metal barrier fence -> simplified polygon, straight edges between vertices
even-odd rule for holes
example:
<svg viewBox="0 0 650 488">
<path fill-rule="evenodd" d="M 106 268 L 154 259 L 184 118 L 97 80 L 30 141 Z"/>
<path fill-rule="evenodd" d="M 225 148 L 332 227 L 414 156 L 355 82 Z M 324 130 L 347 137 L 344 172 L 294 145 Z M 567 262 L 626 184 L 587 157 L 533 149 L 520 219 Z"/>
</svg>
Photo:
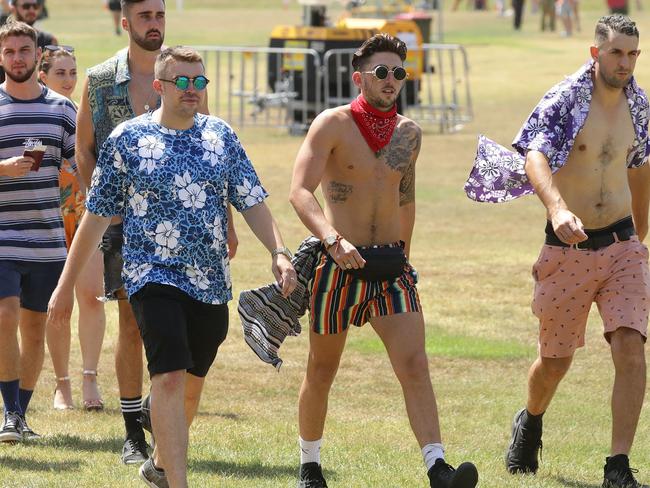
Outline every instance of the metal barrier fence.
<svg viewBox="0 0 650 488">
<path fill-rule="evenodd" d="M 210 91 L 210 105 L 216 108 L 215 114 L 240 129 L 253 126 L 284 128 L 296 133 L 303 133 L 316 115 L 325 109 L 350 102 L 359 93 L 351 80 L 351 59 L 354 49 L 331 50 L 321 53 L 313 49 L 291 48 L 196 46 L 204 59 L 207 77 L 211 80 Z M 405 84 L 399 99 L 400 112 L 424 126 L 437 127 L 440 132 L 454 131 L 473 118 L 471 95 L 468 78 L 470 66 L 463 46 L 447 44 L 427 44 L 422 47 L 422 69 Z"/>
</svg>

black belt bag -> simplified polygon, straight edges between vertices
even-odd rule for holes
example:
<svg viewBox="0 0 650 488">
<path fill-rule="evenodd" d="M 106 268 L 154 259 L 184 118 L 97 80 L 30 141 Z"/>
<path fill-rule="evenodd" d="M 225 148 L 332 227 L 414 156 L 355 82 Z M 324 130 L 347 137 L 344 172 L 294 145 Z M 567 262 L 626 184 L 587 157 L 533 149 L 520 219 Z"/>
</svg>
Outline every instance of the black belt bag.
<svg viewBox="0 0 650 488">
<path fill-rule="evenodd" d="M 358 251 L 366 262 L 364 268 L 346 270 L 354 277 L 365 281 L 391 281 L 401 276 L 404 270 L 407 260 L 402 247 L 398 246 L 389 247 L 385 246 L 377 247 L 358 248 Z"/>
</svg>

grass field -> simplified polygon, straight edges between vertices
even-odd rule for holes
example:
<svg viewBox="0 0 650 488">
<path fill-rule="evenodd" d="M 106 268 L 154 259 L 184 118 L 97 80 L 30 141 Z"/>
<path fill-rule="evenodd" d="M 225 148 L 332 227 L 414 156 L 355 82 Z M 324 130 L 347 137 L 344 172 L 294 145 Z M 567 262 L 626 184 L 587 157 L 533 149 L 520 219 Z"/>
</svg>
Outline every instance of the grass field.
<svg viewBox="0 0 650 488">
<path fill-rule="evenodd" d="M 603 8 L 601 0 L 581 1 L 583 31 L 570 39 L 538 32 L 538 17 L 526 12 L 523 32 L 512 32 L 511 19 L 500 19 L 492 12 L 447 12 L 446 41 L 463 43 L 468 49 L 476 119 L 459 133 L 445 136 L 427 130 L 418 164 L 417 198 L 418 212 L 411 257 L 420 274 L 420 293 L 425 312 L 431 372 L 438 398 L 444 439 L 450 463 L 472 460 L 479 466 L 482 488 L 597 488 L 602 480 L 602 465 L 609 446 L 609 399 L 614 373 L 597 314 L 591 316 L 586 348 L 578 353 L 574 365 L 545 417 L 544 460 L 536 478 L 507 476 L 502 462 L 512 414 L 524 404 L 527 368 L 535 356 L 536 324 L 529 307 L 532 290 L 531 267 L 543 237 L 544 211 L 534 197 L 499 206 L 471 203 L 461 189 L 473 159 L 476 136 L 481 131 L 506 145 L 543 92 L 586 60 L 593 26 Z M 289 339 L 280 352 L 285 362 L 280 374 L 258 361 L 243 341 L 235 306 L 231 307 L 231 331 L 210 374 L 201 409 L 190 435 L 190 486 L 235 488 L 294 487 L 297 467 L 297 395 L 307 355 L 307 336 Z M 420 453 L 408 425 L 399 388 L 381 346 L 370 327 L 352 331 L 331 399 L 323 450 L 325 472 L 332 488 L 406 488 L 427 486 Z M 0 446 L 0 487 L 141 487 L 136 468 L 118 463 L 123 434 L 113 362 L 116 333 L 116 308 L 107 306 L 109 319 L 99 378 L 107 408 L 103 414 L 52 411 L 53 372 L 48 358 L 32 404 L 31 424 L 45 439 L 30 445 Z M 274 23 L 299 23 L 300 9 L 280 10 L 280 0 L 185 0 L 186 10 L 178 14 L 169 0 L 167 36 L 168 44 L 264 45 Z M 286 200 L 292 165 L 302 139 L 278 131 L 244 130 L 239 134 L 271 196 L 268 202 L 291 248 L 307 234 Z M 62 43 L 75 45 L 81 69 L 103 60 L 125 44 L 125 39 L 113 36 L 109 16 L 96 0 L 49 0 L 51 16 L 41 27 L 56 34 Z M 240 248 L 231 268 L 236 292 L 270 281 L 269 257 L 238 217 Z M 632 465 L 640 468 L 639 478 L 650 482 L 650 409 L 645 405 L 632 457 Z M 71 370 L 76 399 L 80 399 L 81 358 L 75 341 Z M 641 85 L 650 86 L 650 62 L 640 57 L 636 76 Z M 633 12 L 641 30 L 642 49 L 650 32 L 650 14 Z"/>
</svg>

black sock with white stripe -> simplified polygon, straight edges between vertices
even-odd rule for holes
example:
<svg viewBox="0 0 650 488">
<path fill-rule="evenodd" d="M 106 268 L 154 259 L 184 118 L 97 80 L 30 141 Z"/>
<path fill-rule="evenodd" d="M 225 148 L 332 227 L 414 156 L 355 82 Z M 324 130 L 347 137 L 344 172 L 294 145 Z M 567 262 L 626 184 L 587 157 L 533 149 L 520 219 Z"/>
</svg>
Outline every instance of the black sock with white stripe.
<svg viewBox="0 0 650 488">
<path fill-rule="evenodd" d="M 120 398 L 120 405 L 125 424 L 127 438 L 144 436 L 144 432 L 142 428 L 140 419 L 141 415 L 142 407 L 141 408 L 142 397 L 140 396 L 133 398 Z"/>
</svg>

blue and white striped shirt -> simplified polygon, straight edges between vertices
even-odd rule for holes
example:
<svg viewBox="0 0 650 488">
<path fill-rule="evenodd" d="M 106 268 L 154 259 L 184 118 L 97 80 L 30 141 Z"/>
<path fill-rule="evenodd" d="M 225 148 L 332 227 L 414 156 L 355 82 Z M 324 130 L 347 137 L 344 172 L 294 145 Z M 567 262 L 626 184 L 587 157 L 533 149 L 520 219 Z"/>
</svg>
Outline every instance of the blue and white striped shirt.
<svg viewBox="0 0 650 488">
<path fill-rule="evenodd" d="M 66 260 L 66 245 L 60 205 L 59 174 L 62 158 L 69 160 L 72 166 L 76 170 L 74 158 L 75 148 L 76 109 L 68 99 L 46 88 L 38 98 L 30 100 L 15 99 L 0 88 L 0 160 L 22 155 L 28 140 L 37 140 L 47 147 L 39 171 L 31 171 L 22 177 L 0 176 L 0 260 L 39 262 L 52 262 Z"/>
</svg>

